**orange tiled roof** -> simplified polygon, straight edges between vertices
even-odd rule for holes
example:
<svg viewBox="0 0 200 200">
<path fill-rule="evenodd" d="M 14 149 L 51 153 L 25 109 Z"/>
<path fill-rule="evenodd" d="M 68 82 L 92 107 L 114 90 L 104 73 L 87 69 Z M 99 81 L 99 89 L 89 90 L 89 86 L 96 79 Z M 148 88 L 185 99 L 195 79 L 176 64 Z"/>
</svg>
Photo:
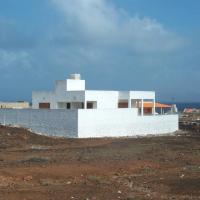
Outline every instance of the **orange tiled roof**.
<svg viewBox="0 0 200 200">
<path fill-rule="evenodd" d="M 158 108 L 171 108 L 171 105 L 163 104 L 156 102 L 155 107 Z M 144 108 L 153 108 L 153 102 L 144 102 Z M 141 108 L 141 105 L 140 106 Z"/>
</svg>

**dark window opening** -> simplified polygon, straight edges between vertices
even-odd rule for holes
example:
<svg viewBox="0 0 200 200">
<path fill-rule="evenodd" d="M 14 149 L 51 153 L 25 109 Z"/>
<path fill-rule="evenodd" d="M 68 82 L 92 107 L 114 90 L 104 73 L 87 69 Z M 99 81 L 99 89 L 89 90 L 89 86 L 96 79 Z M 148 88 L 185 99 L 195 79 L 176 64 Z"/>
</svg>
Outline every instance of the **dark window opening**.
<svg viewBox="0 0 200 200">
<path fill-rule="evenodd" d="M 128 108 L 128 102 L 119 102 L 118 104 L 118 108 Z"/>
<path fill-rule="evenodd" d="M 89 102 L 87 102 L 87 109 L 93 109 L 93 103 Z"/>
<path fill-rule="evenodd" d="M 67 103 L 67 109 L 71 109 L 71 103 Z"/>
<path fill-rule="evenodd" d="M 39 109 L 50 109 L 50 103 L 39 103 Z"/>
<path fill-rule="evenodd" d="M 152 108 L 144 108 L 144 114 L 152 114 Z"/>
</svg>

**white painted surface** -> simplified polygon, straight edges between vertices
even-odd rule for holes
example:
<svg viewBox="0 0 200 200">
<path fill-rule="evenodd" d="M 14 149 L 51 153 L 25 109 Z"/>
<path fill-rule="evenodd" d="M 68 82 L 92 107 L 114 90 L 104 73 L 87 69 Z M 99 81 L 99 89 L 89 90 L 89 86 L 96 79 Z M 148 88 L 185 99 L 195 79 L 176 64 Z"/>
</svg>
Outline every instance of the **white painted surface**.
<svg viewBox="0 0 200 200">
<path fill-rule="evenodd" d="M 97 109 L 111 109 L 118 108 L 118 92 L 114 91 L 96 91 L 86 90 L 85 93 L 85 101 L 92 101 L 97 102 Z"/>
<path fill-rule="evenodd" d="M 119 100 L 128 100 L 129 98 L 129 91 L 119 91 L 118 96 Z"/>
<path fill-rule="evenodd" d="M 55 83 L 55 93 L 58 94 L 67 90 L 66 80 L 57 80 Z"/>
<path fill-rule="evenodd" d="M 129 137 L 138 135 L 159 134 L 163 134 L 170 133 L 174 132 L 178 130 L 178 115 L 169 115 L 147 116 L 138 116 L 137 113 L 138 113 L 137 109 L 117 109 L 113 110 L 78 110 L 78 135 L 80 138 L 95 137 L 120 137 L 129 136 Z"/>
<path fill-rule="evenodd" d="M 112 109 L 74 110 L 36 110 L 32 109 L 26 110 L 8 110 L 0 110 L 0 123 L 8 125 L 17 125 L 26 128 L 30 128 L 35 132 L 42 133 L 46 135 L 52 135 L 57 136 L 86 138 L 101 137 L 120 137 L 153 134 L 161 134 L 170 133 L 174 132 L 178 130 L 178 115 L 168 115 L 146 116 L 138 116 L 137 113 L 138 113 L 137 109 Z"/>
<path fill-rule="evenodd" d="M 81 80 L 67 79 L 66 82 L 66 90 L 69 91 L 81 91 L 85 90 L 85 80 Z"/>
<path fill-rule="evenodd" d="M 37 109 L 38 109 L 39 105 L 39 103 L 50 103 L 50 108 L 53 109 L 62 109 L 66 108 L 66 103 L 83 103 L 86 105 L 87 102 L 96 102 L 96 109 L 111 109 L 118 108 L 118 103 L 122 101 L 128 101 L 129 103 L 129 107 L 131 107 L 131 100 L 137 99 L 144 100 L 149 99 L 153 101 L 155 101 L 155 92 L 147 91 L 114 91 L 92 90 L 86 90 L 85 87 L 85 80 L 73 79 L 68 79 L 66 80 L 56 81 L 55 90 L 50 92 L 33 92 L 32 99 L 33 104 L 32 108 Z M 79 106 L 77 107 L 72 107 L 72 109 L 76 108 L 80 108 Z"/>
<path fill-rule="evenodd" d="M 143 100 L 147 99 L 145 100 L 151 99 L 153 99 L 151 100 L 155 99 L 155 92 L 153 91 L 130 91 L 130 95 L 129 93 L 131 99 L 145 99 Z"/>
</svg>

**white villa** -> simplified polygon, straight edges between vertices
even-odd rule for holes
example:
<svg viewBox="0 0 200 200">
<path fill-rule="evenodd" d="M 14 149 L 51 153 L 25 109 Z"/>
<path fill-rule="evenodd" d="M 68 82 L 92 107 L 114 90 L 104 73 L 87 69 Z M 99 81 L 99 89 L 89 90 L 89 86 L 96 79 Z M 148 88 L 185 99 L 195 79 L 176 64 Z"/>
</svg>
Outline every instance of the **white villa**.
<svg viewBox="0 0 200 200">
<path fill-rule="evenodd" d="M 70 118 L 73 125 L 74 123 L 73 132 L 75 131 L 78 137 L 101 137 L 130 136 L 152 134 L 162 134 L 174 132 L 178 130 L 178 114 L 168 114 L 164 113 L 165 109 L 170 108 L 170 106 L 158 103 L 156 103 L 155 92 L 153 91 L 108 91 L 86 90 L 85 85 L 85 80 L 81 80 L 80 74 L 71 74 L 68 80 L 56 81 L 55 90 L 53 91 L 36 91 L 32 93 L 32 109 L 59 110 L 69 110 L 68 114 L 73 113 L 73 116 Z M 159 108 L 160 110 L 160 115 L 155 111 Z M 73 128 L 69 128 L 68 133 L 70 134 Z"/>
<path fill-rule="evenodd" d="M 80 74 L 71 74 L 68 80 L 56 81 L 55 91 L 45 92 L 44 91 L 38 92 L 32 92 L 32 108 L 35 109 L 109 109 L 132 108 L 137 108 L 143 116 L 144 112 L 144 108 L 145 102 L 152 102 L 152 109 L 151 114 L 155 114 L 155 105 L 156 107 L 155 98 L 155 91 L 106 91 L 90 90 L 86 90 L 85 85 L 85 80 L 81 80 Z"/>
</svg>

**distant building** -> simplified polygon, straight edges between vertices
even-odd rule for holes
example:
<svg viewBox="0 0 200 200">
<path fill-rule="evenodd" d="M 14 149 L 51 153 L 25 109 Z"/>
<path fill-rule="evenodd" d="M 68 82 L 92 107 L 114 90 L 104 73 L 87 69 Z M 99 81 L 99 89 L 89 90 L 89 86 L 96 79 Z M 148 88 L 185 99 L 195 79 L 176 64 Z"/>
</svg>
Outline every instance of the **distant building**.
<svg viewBox="0 0 200 200">
<path fill-rule="evenodd" d="M 200 109 L 192 108 L 185 108 L 183 112 L 183 113 L 192 114 L 196 113 L 200 113 Z"/>
<path fill-rule="evenodd" d="M 26 109 L 30 108 L 29 102 L 21 101 L 17 101 L 19 102 L 0 102 L 0 109 Z"/>
</svg>

